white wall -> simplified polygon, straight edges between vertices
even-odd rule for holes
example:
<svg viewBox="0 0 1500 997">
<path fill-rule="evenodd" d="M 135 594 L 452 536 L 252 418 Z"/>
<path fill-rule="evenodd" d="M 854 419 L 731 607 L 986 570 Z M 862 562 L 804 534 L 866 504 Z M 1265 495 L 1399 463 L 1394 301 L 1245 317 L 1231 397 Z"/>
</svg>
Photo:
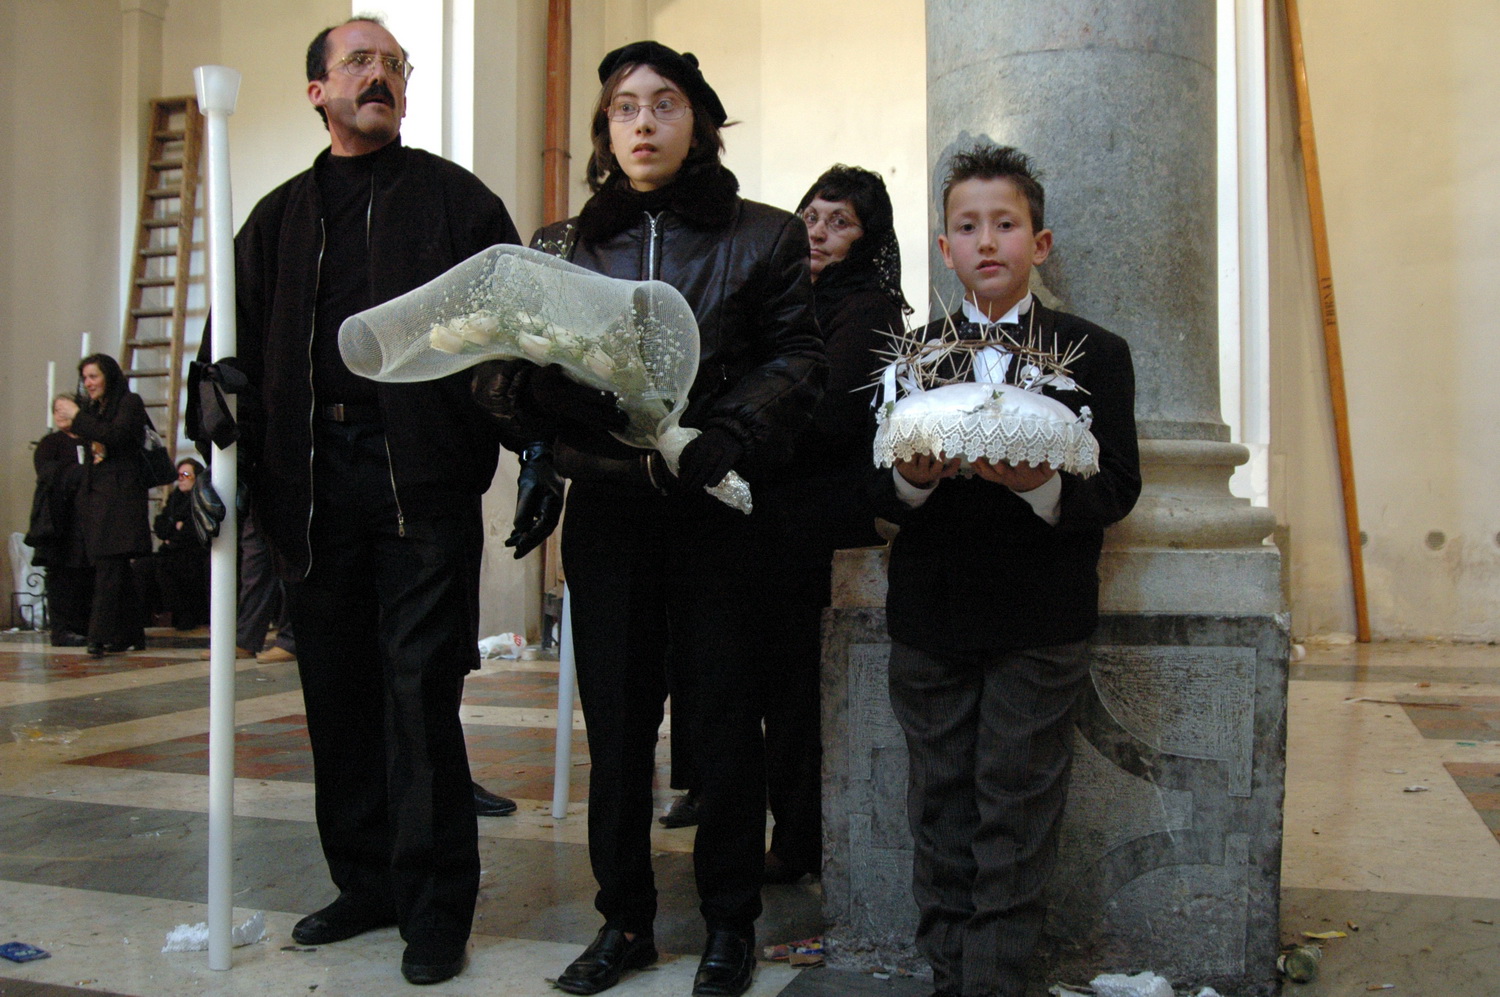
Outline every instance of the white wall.
<svg viewBox="0 0 1500 997">
<path fill-rule="evenodd" d="M 1377 5 L 1341 0 L 1301 0 L 1300 7 L 1329 231 L 1349 405 L 1372 626 L 1377 637 L 1446 637 L 1493 640 L 1500 635 L 1500 460 L 1500 395 L 1493 382 L 1500 365 L 1500 280 L 1500 135 L 1494 109 L 1500 105 L 1500 68 L 1492 56 L 1500 35 L 1500 8 L 1490 0 L 1393 0 Z M 1269 76 L 1277 125 L 1273 132 L 1275 331 L 1273 502 L 1291 537 L 1294 628 L 1301 634 L 1353 629 L 1352 610 L 1313 275 L 1282 30 L 1278 22 L 1271 46 L 1280 55 Z"/>
<path fill-rule="evenodd" d="M 0 3 L 0 349 L 0 524 L 5 534 L 26 529 L 33 486 L 30 444 L 45 432 L 47 360 L 57 362 L 59 391 L 75 387 L 80 332 L 92 331 L 95 348 L 113 348 L 121 333 L 118 287 L 120 176 L 118 133 L 121 17 L 119 0 L 48 0 Z M 10 592 L 10 572 L 4 571 L 0 591 Z"/>
<path fill-rule="evenodd" d="M 533 0 L 486 0 L 475 5 L 473 39 L 454 39 L 455 44 L 469 44 L 473 67 L 472 104 L 474 172 L 505 201 L 524 243 L 541 223 L 542 182 L 541 163 L 545 136 L 544 109 L 546 4 Z M 539 640 L 542 564 L 540 551 L 518 563 L 503 542 L 511 531 L 518 466 L 514 456 L 503 450 L 500 465 L 484 503 L 486 541 L 481 592 L 481 633 L 524 632 L 531 641 Z"/>
</svg>

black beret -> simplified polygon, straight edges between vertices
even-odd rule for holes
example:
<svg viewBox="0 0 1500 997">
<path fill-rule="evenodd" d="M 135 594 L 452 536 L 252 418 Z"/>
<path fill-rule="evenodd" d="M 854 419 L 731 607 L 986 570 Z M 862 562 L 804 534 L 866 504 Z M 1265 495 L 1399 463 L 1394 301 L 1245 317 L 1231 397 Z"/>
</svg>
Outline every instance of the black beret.
<svg viewBox="0 0 1500 997">
<path fill-rule="evenodd" d="M 652 66 L 662 75 L 678 85 L 693 103 L 707 111 L 715 126 L 722 127 L 727 120 L 727 115 L 719 98 L 700 72 L 697 58 L 691 53 L 680 53 L 655 41 L 648 40 L 631 43 L 613 50 L 604 57 L 598 68 L 598 75 L 602 86 L 620 66 L 645 64 Z"/>
</svg>

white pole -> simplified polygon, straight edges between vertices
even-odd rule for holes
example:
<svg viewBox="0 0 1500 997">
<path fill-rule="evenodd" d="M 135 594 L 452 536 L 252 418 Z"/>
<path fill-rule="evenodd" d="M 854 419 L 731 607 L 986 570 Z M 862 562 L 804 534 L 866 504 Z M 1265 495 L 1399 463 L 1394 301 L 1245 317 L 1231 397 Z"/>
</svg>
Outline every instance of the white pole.
<svg viewBox="0 0 1500 997">
<path fill-rule="evenodd" d="M 571 632 L 570 592 L 564 583 L 561 621 L 559 625 L 559 670 L 555 746 L 554 785 L 552 815 L 554 819 L 562 819 L 566 817 L 570 791 L 573 706 L 576 670 Z"/>
<path fill-rule="evenodd" d="M 1271 390 L 1270 343 L 1269 147 L 1266 57 L 1266 6 L 1264 0 L 1237 0 L 1239 90 L 1240 272 L 1242 412 L 1240 441 L 1250 449 L 1249 476 L 1252 505 L 1270 505 L 1269 462 Z"/>
<path fill-rule="evenodd" d="M 53 428 L 53 398 L 55 394 L 56 361 L 48 361 L 47 366 L 47 412 L 45 426 L 47 432 L 51 432 Z"/>
<path fill-rule="evenodd" d="M 209 968 L 228 971 L 232 963 L 232 844 L 235 702 L 237 509 L 237 445 L 232 445 L 216 454 L 213 461 L 212 482 L 227 511 L 211 550 L 208 915 L 209 921 Z M 198 100 L 206 121 L 205 131 L 208 252 L 213 361 L 237 354 L 237 338 L 227 118 L 234 110 L 241 78 L 239 71 L 223 66 L 199 66 L 193 71 Z M 228 396 L 232 414 L 235 408 L 234 396 Z"/>
</svg>

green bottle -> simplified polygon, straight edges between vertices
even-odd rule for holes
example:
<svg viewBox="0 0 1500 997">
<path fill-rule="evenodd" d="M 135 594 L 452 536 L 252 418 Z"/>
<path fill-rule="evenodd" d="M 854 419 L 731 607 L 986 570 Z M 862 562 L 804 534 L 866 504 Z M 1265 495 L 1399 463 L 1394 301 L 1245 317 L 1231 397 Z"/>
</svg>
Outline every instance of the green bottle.
<svg viewBox="0 0 1500 997">
<path fill-rule="evenodd" d="M 1287 979 L 1297 983 L 1307 983 L 1316 979 L 1322 954 L 1321 948 L 1311 945 L 1295 946 L 1278 959 L 1278 967 Z"/>
</svg>

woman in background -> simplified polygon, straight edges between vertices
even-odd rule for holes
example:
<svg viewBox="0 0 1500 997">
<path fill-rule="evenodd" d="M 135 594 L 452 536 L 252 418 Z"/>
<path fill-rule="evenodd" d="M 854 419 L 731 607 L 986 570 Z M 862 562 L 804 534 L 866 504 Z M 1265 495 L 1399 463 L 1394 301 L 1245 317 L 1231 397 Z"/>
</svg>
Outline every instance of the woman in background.
<svg viewBox="0 0 1500 997">
<path fill-rule="evenodd" d="M 37 481 L 30 530 L 25 541 L 34 548 L 33 564 L 46 569 L 46 595 L 52 647 L 81 647 L 86 646 L 93 572 L 84 554 L 81 533 L 76 522 L 76 497 L 83 480 L 87 445 L 73 430 L 70 412 L 76 407 L 71 395 L 61 394 L 52 399 L 53 422 L 56 430 L 38 441 L 33 457 Z"/>
<path fill-rule="evenodd" d="M 176 463 L 177 478 L 153 524 L 153 531 L 161 543 L 153 555 L 136 559 L 134 566 L 138 586 L 148 617 L 158 611 L 170 612 L 175 630 L 191 630 L 208 623 L 208 548 L 199 538 L 192 524 L 192 490 L 204 466 L 192 458 L 183 458 Z"/>
<path fill-rule="evenodd" d="M 862 484 L 869 475 L 875 426 L 870 389 L 889 333 L 899 331 L 910 309 L 902 296 L 900 259 L 890 198 L 879 174 L 857 167 L 836 165 L 822 174 L 806 193 L 796 209 L 808 231 L 814 304 L 829 360 L 828 383 L 807 430 L 796 438 L 790 466 L 762 493 L 780 531 L 775 577 L 763 589 L 766 632 L 777 635 L 779 654 L 769 656 L 774 673 L 769 676 L 765 720 L 768 801 L 774 820 L 771 846 L 765 857 L 765 883 L 789 883 L 820 871 L 822 854 L 820 699 L 821 616 L 830 602 L 832 553 L 837 549 L 881 544 Z"/>
<path fill-rule="evenodd" d="M 93 600 L 88 629 L 88 652 L 95 657 L 145 648 L 144 616 L 130 565 L 131 558 L 151 553 L 147 490 L 142 478 L 141 458 L 148 415 L 141 397 L 127 389 L 123 372 L 114 357 L 99 352 L 79 361 L 80 403 L 66 400 L 57 403 L 72 421 L 72 430 L 88 444 L 84 478 L 78 496 L 76 521 L 82 537 L 84 553 L 93 570 Z"/>
</svg>

